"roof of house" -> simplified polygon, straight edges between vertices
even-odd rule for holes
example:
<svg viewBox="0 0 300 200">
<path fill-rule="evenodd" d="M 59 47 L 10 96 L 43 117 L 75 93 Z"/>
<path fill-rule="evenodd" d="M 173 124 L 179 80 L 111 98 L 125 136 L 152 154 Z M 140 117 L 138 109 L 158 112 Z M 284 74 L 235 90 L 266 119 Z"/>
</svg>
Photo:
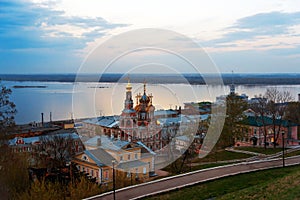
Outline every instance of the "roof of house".
<svg viewBox="0 0 300 200">
<path fill-rule="evenodd" d="M 160 124 L 162 124 L 167 125 L 183 123 L 188 123 L 192 120 L 191 119 L 184 115 L 180 115 L 176 117 L 160 118 L 158 120 Z"/>
<path fill-rule="evenodd" d="M 24 144 L 34 144 L 36 142 L 40 142 L 42 137 L 43 138 L 50 139 L 54 137 L 61 137 L 66 138 L 70 137 L 72 139 L 79 139 L 79 137 L 76 133 L 72 132 L 74 133 L 65 133 L 54 135 L 46 135 L 38 136 L 23 138 L 22 139 L 24 142 Z M 9 140 L 9 145 L 15 145 L 19 137 L 15 137 L 14 139 Z"/>
<path fill-rule="evenodd" d="M 92 138 L 83 143 L 88 146 L 98 147 L 98 143 L 97 144 L 98 139 L 101 139 L 101 144 L 99 147 L 100 147 L 107 150 L 119 151 L 123 149 L 126 149 L 129 144 L 133 147 L 136 147 L 137 145 L 131 142 L 120 140 L 113 138 L 113 139 L 108 137 L 108 136 L 103 135 L 101 136 L 96 136 Z"/>
<path fill-rule="evenodd" d="M 115 160 L 112 156 L 103 149 L 101 148 L 97 148 L 99 149 L 91 150 L 85 150 L 84 153 L 88 156 L 99 166 L 110 166 L 112 165 L 112 161 Z"/>
<path fill-rule="evenodd" d="M 253 126 L 260 127 L 264 125 L 273 125 L 273 121 L 272 118 L 264 116 L 265 117 L 261 117 L 249 116 L 248 117 L 241 121 L 241 125 L 242 124 Z M 294 123 L 287 120 L 285 120 L 275 119 L 275 125 L 280 125 L 284 127 L 292 126 L 296 126 L 298 125 Z"/>
<path fill-rule="evenodd" d="M 101 126 L 111 128 L 117 125 L 118 125 L 118 116 L 101 116 L 103 117 L 99 117 L 87 119 L 82 122 L 87 123 Z"/>
<path fill-rule="evenodd" d="M 143 143 L 140 141 L 139 141 L 136 143 L 142 147 L 142 152 L 141 150 L 142 156 L 144 155 L 153 154 L 151 155 L 155 155 L 157 154 Z"/>
</svg>

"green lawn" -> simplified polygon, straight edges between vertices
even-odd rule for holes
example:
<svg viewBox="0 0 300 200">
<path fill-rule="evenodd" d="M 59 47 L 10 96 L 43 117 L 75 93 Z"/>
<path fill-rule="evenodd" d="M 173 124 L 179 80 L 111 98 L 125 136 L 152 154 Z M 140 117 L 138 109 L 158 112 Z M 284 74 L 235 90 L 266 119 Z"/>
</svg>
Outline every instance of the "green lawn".
<svg viewBox="0 0 300 200">
<path fill-rule="evenodd" d="M 284 155 L 287 157 L 288 157 L 300 155 L 300 150 L 298 150 L 293 152 L 287 153 Z"/>
<path fill-rule="evenodd" d="M 220 151 L 219 151 L 208 154 L 207 156 L 201 159 L 196 159 L 193 161 L 194 163 L 203 162 L 208 162 L 225 161 L 229 160 L 242 159 L 252 157 L 253 155 L 246 154 L 242 153 L 231 152 L 224 150 Z"/>
<path fill-rule="evenodd" d="M 227 200 L 232 199 L 282 199 L 286 200 L 293 199 L 300 199 L 300 166 L 290 167 L 280 168 L 238 175 L 220 179 L 219 180 L 211 181 L 194 186 L 181 189 L 168 193 L 147 198 L 153 200 L 161 199 L 163 200 L 170 199 L 174 200 L 187 199 L 223 199 Z"/>
<path fill-rule="evenodd" d="M 268 148 L 264 149 L 263 147 L 236 147 L 235 149 L 247 151 L 251 151 L 252 152 L 266 154 L 268 155 L 277 153 L 283 150 L 281 149 L 283 148 Z"/>
</svg>

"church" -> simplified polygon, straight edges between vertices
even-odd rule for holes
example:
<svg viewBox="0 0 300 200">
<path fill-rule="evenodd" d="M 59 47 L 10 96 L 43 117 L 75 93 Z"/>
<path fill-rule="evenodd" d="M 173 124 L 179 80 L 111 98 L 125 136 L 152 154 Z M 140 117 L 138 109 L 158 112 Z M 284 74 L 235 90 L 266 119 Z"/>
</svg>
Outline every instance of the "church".
<svg viewBox="0 0 300 200">
<path fill-rule="evenodd" d="M 126 96 L 124 104 L 124 109 L 123 109 L 119 119 L 119 123 L 120 135 L 117 136 L 122 140 L 137 141 L 142 141 L 145 145 L 153 150 L 157 150 L 163 148 L 164 144 L 161 132 L 161 127 L 157 121 L 154 114 L 155 108 L 152 103 L 153 99 L 152 94 L 146 94 L 146 83 L 144 83 L 144 89 L 143 94 L 140 93 L 135 96 L 136 100 L 136 104 L 134 107 L 134 102 L 132 96 L 132 87 L 129 81 L 126 87 Z"/>
</svg>

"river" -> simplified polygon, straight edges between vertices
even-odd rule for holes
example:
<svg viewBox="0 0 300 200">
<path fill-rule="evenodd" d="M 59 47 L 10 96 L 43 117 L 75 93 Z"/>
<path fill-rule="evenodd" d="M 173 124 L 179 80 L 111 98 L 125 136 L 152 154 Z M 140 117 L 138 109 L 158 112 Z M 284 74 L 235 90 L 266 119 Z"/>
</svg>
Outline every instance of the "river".
<svg viewBox="0 0 300 200">
<path fill-rule="evenodd" d="M 37 122 L 41 121 L 41 114 L 43 111 L 45 121 L 50 121 L 50 111 L 52 114 L 52 120 L 76 118 L 91 117 L 102 115 L 116 115 L 120 114 L 123 108 L 126 90 L 126 83 L 77 83 L 26 81 L 22 82 L 12 81 L 2 81 L 2 84 L 12 89 L 11 99 L 17 106 L 17 112 L 15 120 L 19 124 L 27 123 L 35 121 Z M 156 108 L 156 110 L 174 108 L 179 106 L 183 106 L 185 102 L 210 101 L 215 101 L 216 96 L 229 94 L 229 86 L 211 85 L 168 84 L 146 84 L 146 92 L 153 95 L 153 104 Z M 236 85 L 236 91 L 239 94 L 245 93 L 250 99 L 256 95 L 263 94 L 267 88 L 274 87 L 282 91 L 290 91 L 296 101 L 300 92 L 300 85 Z M 132 84 L 132 92 L 134 103 L 136 103 L 135 95 L 138 93 L 143 93 L 143 84 Z"/>
</svg>

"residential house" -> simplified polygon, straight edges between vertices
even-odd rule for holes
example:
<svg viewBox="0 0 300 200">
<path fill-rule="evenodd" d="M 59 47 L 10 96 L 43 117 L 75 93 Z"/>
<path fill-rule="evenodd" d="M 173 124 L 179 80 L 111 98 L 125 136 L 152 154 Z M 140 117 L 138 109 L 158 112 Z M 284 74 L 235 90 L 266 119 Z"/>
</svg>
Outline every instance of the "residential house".
<svg viewBox="0 0 300 200">
<path fill-rule="evenodd" d="M 130 179 L 134 178 L 137 180 L 142 181 L 147 179 L 154 174 L 154 159 L 155 153 L 141 142 L 122 141 L 113 137 L 109 137 L 103 135 L 99 136 L 96 136 L 86 141 L 85 144 L 87 150 L 80 154 L 78 154 L 72 162 L 76 163 L 79 170 L 88 173 L 90 177 L 96 178 L 96 181 L 100 184 L 104 183 L 106 184 L 112 181 L 112 175 L 111 177 L 112 167 L 112 161 L 115 160 L 115 167 L 119 176 L 124 175 L 125 173 L 125 178 Z"/>
<path fill-rule="evenodd" d="M 50 139 L 54 137 L 60 137 L 68 139 L 68 138 L 72 139 L 72 147 L 75 153 L 78 153 L 83 151 L 84 147 L 81 141 L 79 136 L 74 132 L 70 133 L 62 133 L 58 134 L 46 135 L 30 137 L 21 137 L 19 136 L 12 139 L 8 141 L 8 144 L 10 148 L 11 148 L 13 152 L 31 152 L 34 150 L 39 148 L 39 147 L 42 143 L 43 139 Z"/>
<path fill-rule="evenodd" d="M 266 144 L 269 145 L 273 144 L 276 139 L 277 145 L 282 145 L 282 133 L 284 133 L 285 145 L 291 146 L 300 144 L 300 140 L 298 138 L 298 125 L 294 123 L 290 122 L 286 120 L 275 119 L 274 123 L 273 122 L 272 118 L 268 117 L 257 117 L 249 115 L 239 124 L 239 136 L 236 140 L 236 146 L 264 145 L 264 134 L 266 131 Z M 273 123 L 275 125 L 276 135 L 274 140 L 274 128 Z M 280 130 L 278 135 L 278 129 Z"/>
</svg>

